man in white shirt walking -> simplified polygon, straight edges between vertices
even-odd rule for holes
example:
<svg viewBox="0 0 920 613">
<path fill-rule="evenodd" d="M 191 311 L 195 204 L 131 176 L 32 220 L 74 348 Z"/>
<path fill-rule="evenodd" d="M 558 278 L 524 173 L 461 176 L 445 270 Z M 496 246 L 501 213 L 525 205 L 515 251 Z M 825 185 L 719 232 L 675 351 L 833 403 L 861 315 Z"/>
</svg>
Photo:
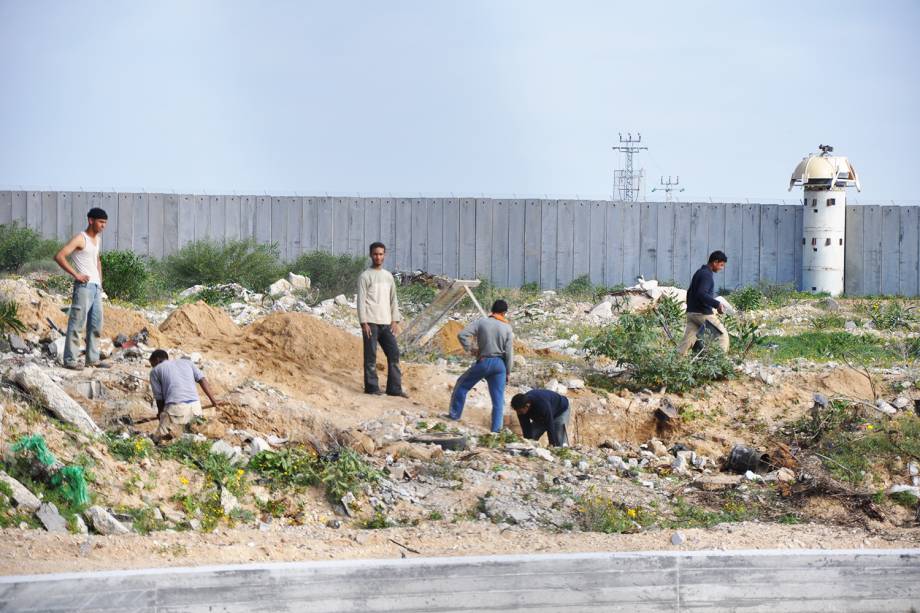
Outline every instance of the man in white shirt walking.
<svg viewBox="0 0 920 613">
<path fill-rule="evenodd" d="M 86 340 L 85 363 L 88 367 L 109 368 L 108 364 L 100 362 L 99 349 L 99 342 L 103 324 L 101 261 L 99 255 L 101 247 L 101 234 L 107 225 L 107 214 L 102 208 L 92 208 L 88 213 L 88 224 L 86 229 L 72 237 L 55 256 L 56 263 L 69 275 L 74 279 L 71 308 L 70 306 L 64 349 L 63 363 L 66 368 L 77 370 L 83 368 L 76 362 L 79 351 L 80 334 L 85 330 Z"/>
<path fill-rule="evenodd" d="M 360 275 L 358 285 L 357 310 L 362 330 L 364 366 L 364 393 L 381 395 L 376 368 L 376 356 L 378 342 L 387 359 L 387 372 L 386 395 L 408 397 L 402 389 L 399 362 L 399 350 L 395 335 L 399 332 L 400 316 L 395 282 L 391 273 L 383 268 L 386 251 L 385 245 L 380 242 L 375 242 L 370 245 L 369 250 L 372 266 Z"/>
</svg>

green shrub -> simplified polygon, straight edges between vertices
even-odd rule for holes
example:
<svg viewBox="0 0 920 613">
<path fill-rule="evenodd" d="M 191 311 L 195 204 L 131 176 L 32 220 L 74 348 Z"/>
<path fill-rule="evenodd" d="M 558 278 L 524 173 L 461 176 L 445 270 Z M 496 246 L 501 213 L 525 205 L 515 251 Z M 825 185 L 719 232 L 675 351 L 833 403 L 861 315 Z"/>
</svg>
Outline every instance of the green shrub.
<svg viewBox="0 0 920 613">
<path fill-rule="evenodd" d="M 811 321 L 812 327 L 817 330 L 838 329 L 844 328 L 845 324 L 845 320 L 842 316 L 828 313 L 829 314 L 821 314 L 813 317 Z"/>
<path fill-rule="evenodd" d="M 250 468 L 259 473 L 263 478 L 267 480 L 271 488 L 296 487 L 305 487 L 319 484 L 320 480 L 318 472 L 318 459 L 316 455 L 303 448 L 290 448 L 277 451 L 262 451 L 250 460 Z"/>
<path fill-rule="evenodd" d="M 0 224 L 0 272 L 18 272 L 25 263 L 35 260 L 51 260 L 61 246 L 57 241 L 45 239 L 31 228 L 21 226 L 14 222 L 10 225 Z"/>
<path fill-rule="evenodd" d="M 415 283 L 396 287 L 400 306 L 426 306 L 432 302 L 437 294 L 437 289 L 422 283 Z"/>
<path fill-rule="evenodd" d="M 189 298 L 188 302 L 202 301 L 212 306 L 225 306 L 237 300 L 235 292 L 231 289 L 227 287 L 221 287 L 206 287 Z"/>
<path fill-rule="evenodd" d="M 917 321 L 917 316 L 912 309 L 899 300 L 883 301 L 876 300 L 871 302 L 863 307 L 864 312 L 872 322 L 875 328 L 882 330 L 891 330 L 899 328 L 908 328 L 913 322 Z"/>
<path fill-rule="evenodd" d="M 110 453 L 114 456 L 124 461 L 129 461 L 137 459 L 150 457 L 154 448 L 150 439 L 144 436 L 139 436 L 124 438 L 118 436 L 106 435 L 106 441 L 108 445 Z"/>
<path fill-rule="evenodd" d="M 322 469 L 320 473 L 320 480 L 324 485 L 328 499 L 333 502 L 339 502 L 346 493 L 359 494 L 364 484 L 375 483 L 383 476 L 382 472 L 370 464 L 356 452 L 349 448 L 340 448 L 336 453 L 322 460 Z"/>
<path fill-rule="evenodd" d="M 579 296 L 594 295 L 594 287 L 588 275 L 582 275 L 571 281 L 562 291 L 562 293 L 572 296 Z"/>
<path fill-rule="evenodd" d="M 899 351 L 895 348 L 891 347 L 882 340 L 868 335 L 857 336 L 843 331 L 808 331 L 797 335 L 787 336 L 768 336 L 763 339 L 764 348 L 757 353 L 769 352 L 769 358 L 781 362 L 802 358 L 817 361 L 839 360 L 848 359 L 862 364 L 869 363 L 884 363 L 899 358 Z"/>
<path fill-rule="evenodd" d="M 174 254 L 165 258 L 162 265 L 165 278 L 172 288 L 179 289 L 198 284 L 211 285 L 230 283 L 237 283 L 256 291 L 263 291 L 283 274 L 283 267 L 279 260 L 278 250 L 275 244 L 267 245 L 259 244 L 252 239 L 219 242 L 199 241 L 187 245 Z"/>
<path fill-rule="evenodd" d="M 522 285 L 520 289 L 522 293 L 535 294 L 540 292 L 540 287 L 539 283 L 535 282 L 529 282 Z"/>
<path fill-rule="evenodd" d="M 630 508 L 622 504 L 618 504 L 606 497 L 595 495 L 587 495 L 579 500 L 576 508 L 584 530 L 594 532 L 611 533 L 631 533 L 641 531 L 644 526 L 654 523 L 654 516 L 640 507 Z"/>
<path fill-rule="evenodd" d="M 289 269 L 295 273 L 308 276 L 311 280 L 311 287 L 318 290 L 318 300 L 328 299 L 340 294 L 350 295 L 356 293 L 358 276 L 369 266 L 369 259 L 364 256 L 353 256 L 345 254 L 335 255 L 321 251 L 315 251 L 303 254 L 290 264 Z"/>
<path fill-rule="evenodd" d="M 733 366 L 724 353 L 712 343 L 705 343 L 702 351 L 696 355 L 682 356 L 665 336 L 658 321 L 653 313 L 624 313 L 614 326 L 608 328 L 600 334 L 587 340 L 584 346 L 590 355 L 602 355 L 614 360 L 617 364 L 628 368 L 631 388 L 654 388 L 667 387 L 669 391 L 680 393 L 711 381 L 725 379 L 733 373 Z"/>
<path fill-rule="evenodd" d="M 676 298 L 667 294 L 663 294 L 659 299 L 655 307 L 658 313 L 664 320 L 667 324 L 672 332 L 679 331 L 683 325 L 685 320 L 685 310 L 680 301 Z"/>
<path fill-rule="evenodd" d="M 105 251 L 100 256 L 102 265 L 103 281 L 106 293 L 111 297 L 135 303 L 144 303 L 147 296 L 147 285 L 149 274 L 145 262 L 137 255 L 130 251 Z"/>
<path fill-rule="evenodd" d="M 905 340 L 905 352 L 908 358 L 912 360 L 920 360 L 920 336 L 914 336 Z"/>
<path fill-rule="evenodd" d="M 8 332 L 13 332 L 20 333 L 25 331 L 26 327 L 19 317 L 18 312 L 18 304 L 12 300 L 0 300 L 0 334 L 4 334 Z"/>
<path fill-rule="evenodd" d="M 758 287 L 754 286 L 747 286 L 731 292 L 729 296 L 729 300 L 734 307 L 741 311 L 752 311 L 760 309 L 764 307 L 766 303 L 766 298 Z"/>
</svg>

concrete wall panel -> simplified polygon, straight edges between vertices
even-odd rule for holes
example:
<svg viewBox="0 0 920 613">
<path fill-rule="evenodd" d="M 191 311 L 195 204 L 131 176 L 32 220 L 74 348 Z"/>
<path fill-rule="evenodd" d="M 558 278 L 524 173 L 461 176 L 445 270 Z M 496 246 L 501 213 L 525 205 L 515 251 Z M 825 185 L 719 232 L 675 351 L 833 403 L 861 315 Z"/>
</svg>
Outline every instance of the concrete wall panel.
<svg viewBox="0 0 920 613">
<path fill-rule="evenodd" d="M 559 200 L 558 207 L 556 233 L 556 287 L 563 289 L 575 278 L 574 259 L 574 245 L 576 209 L 576 202 L 572 200 Z"/>
<path fill-rule="evenodd" d="M 906 296 L 915 296 L 920 294 L 920 207 L 899 207 L 900 218 L 899 223 L 900 232 L 899 237 L 899 294 Z"/>
<path fill-rule="evenodd" d="M 395 216 L 396 208 L 394 198 L 381 198 L 381 223 L 379 236 L 379 240 L 389 247 L 393 243 L 395 234 Z"/>
<path fill-rule="evenodd" d="M 165 194 L 163 200 L 163 256 L 167 256 L 177 252 L 180 246 L 179 242 L 180 228 L 183 220 L 180 218 L 179 197 L 177 194 Z"/>
<path fill-rule="evenodd" d="M 149 236 L 148 239 L 148 255 L 153 258 L 160 259 L 164 257 L 164 194 L 148 194 L 148 215 L 147 220 Z"/>
<path fill-rule="evenodd" d="M 178 197 L 178 245 L 179 249 L 195 241 L 196 215 L 197 209 L 196 196 L 192 194 L 180 194 Z M 238 228 L 242 223 L 238 221 Z"/>
<path fill-rule="evenodd" d="M 509 201 L 509 239 L 508 250 L 509 254 L 508 269 L 508 287 L 520 287 L 524 282 L 524 263 L 525 241 L 526 207 L 524 200 L 514 199 Z"/>
<path fill-rule="evenodd" d="M 781 205 L 778 210 L 777 260 L 777 271 L 776 278 L 777 282 L 785 284 L 796 284 L 796 270 L 801 268 L 800 261 L 795 258 L 796 254 L 795 247 L 797 243 L 801 244 L 801 232 L 796 236 L 796 211 L 802 207 L 789 205 Z"/>
<path fill-rule="evenodd" d="M 245 195 L 240 197 L 240 213 L 241 217 L 240 234 L 240 238 L 245 239 L 255 239 L 256 217 L 256 208 L 257 196 Z"/>
<path fill-rule="evenodd" d="M 58 192 L 42 192 L 42 211 L 41 232 L 43 236 L 47 236 L 56 237 L 58 228 Z M 113 223 L 110 216 L 109 226 Z M 112 228 L 107 227 L 107 231 Z M 110 239 L 110 245 L 112 244 Z"/>
<path fill-rule="evenodd" d="M 301 227 L 301 233 L 302 249 L 304 253 L 308 253 L 317 251 L 317 207 L 316 198 L 308 197 L 302 198 Z M 379 206 L 378 208 L 378 227 L 379 225 Z"/>
<path fill-rule="evenodd" d="M 209 223 L 209 235 L 213 241 L 220 243 L 225 240 L 227 215 L 226 214 L 226 201 L 224 196 L 220 195 L 213 195 L 209 197 L 208 205 Z"/>
<path fill-rule="evenodd" d="M 622 283 L 627 286 L 635 284 L 637 277 L 641 274 L 640 267 L 640 253 L 641 243 L 639 234 L 640 228 L 640 209 L 639 204 L 632 202 L 622 203 L 623 217 L 622 233 L 623 247 L 623 276 Z"/>
<path fill-rule="evenodd" d="M 543 289 L 554 289 L 558 286 L 556 280 L 557 272 L 557 251 L 558 202 L 551 200 L 541 200 L 541 256 L 540 273 L 541 277 L 540 284 Z"/>
<path fill-rule="evenodd" d="M 133 248 L 136 253 L 143 256 L 149 255 L 149 224 L 148 205 L 149 195 L 146 193 L 135 193 L 133 196 L 133 203 L 132 208 L 133 212 L 132 237 Z M 80 203 L 78 197 L 86 194 L 74 193 L 74 218 L 78 215 L 80 210 L 86 202 Z"/>
<path fill-rule="evenodd" d="M 0 191 L 0 225 L 11 225 L 13 218 L 12 192 L 8 191 Z"/>
<path fill-rule="evenodd" d="M 413 270 L 424 270 L 427 264 L 428 240 L 428 205 L 429 201 L 423 198 L 414 198 L 411 203 L 411 236 L 410 243 L 411 247 L 410 256 L 410 268 Z"/>
<path fill-rule="evenodd" d="M 723 275 L 723 279 L 726 289 L 736 289 L 741 286 L 742 257 L 742 209 L 740 203 L 732 203 L 725 206 L 725 231 L 724 250 L 729 259 Z M 684 283 L 690 283 L 688 278 Z"/>
<path fill-rule="evenodd" d="M 225 197 L 226 220 L 225 225 L 224 239 L 228 241 L 240 240 L 242 227 L 241 218 L 241 197 L 234 195 Z"/>
<path fill-rule="evenodd" d="M 590 274 L 590 235 L 591 201 L 579 200 L 574 203 L 573 249 L 573 279 Z"/>
<path fill-rule="evenodd" d="M 605 263 L 604 270 L 606 286 L 610 287 L 621 284 L 623 280 L 623 238 L 622 234 L 623 218 L 623 204 L 616 202 L 608 202 L 605 206 L 605 247 L 604 251 Z"/>
<path fill-rule="evenodd" d="M 674 205 L 673 259 L 674 281 L 683 287 L 688 287 L 691 278 L 694 264 L 691 258 L 691 243 L 692 203 L 680 202 Z"/>
<path fill-rule="evenodd" d="M 888 295 L 900 293 L 900 259 L 899 255 L 900 241 L 900 223 L 899 206 L 883 206 L 882 211 L 882 218 L 881 255 L 882 259 L 881 270 L 881 292 Z"/>
<path fill-rule="evenodd" d="M 285 202 L 286 198 L 280 197 L 271 197 L 271 209 L 269 222 L 270 230 L 270 242 L 274 243 L 277 247 L 280 258 L 283 260 L 288 260 L 288 246 L 286 240 L 286 229 L 287 219 Z"/>
<path fill-rule="evenodd" d="M 27 193 L 23 191 L 16 191 L 11 192 L 12 210 L 12 222 L 14 222 L 21 226 L 27 226 Z M 85 201 L 85 193 L 81 193 L 84 203 Z"/>
<path fill-rule="evenodd" d="M 882 277 L 882 252 L 881 248 L 882 230 L 882 214 L 881 207 L 876 205 L 863 205 L 863 273 L 864 277 L 863 295 L 877 295 L 881 293 Z"/>
<path fill-rule="evenodd" d="M 195 216 L 194 233 L 195 241 L 201 241 L 210 240 L 211 236 L 210 227 L 210 208 L 209 197 L 205 195 L 199 195 L 195 197 Z M 267 219 L 266 230 L 256 236 L 259 242 L 271 242 L 270 207 L 270 203 L 265 209 L 268 216 L 262 219 Z M 269 197 L 264 197 L 266 201 L 270 202 Z"/>
<path fill-rule="evenodd" d="M 72 231 L 73 213 L 73 201 L 71 192 L 59 192 L 58 197 L 57 234 L 57 239 L 62 242 L 68 241 L 75 232 Z M 121 213 L 120 221 L 127 213 L 130 221 L 130 204 L 125 207 L 125 211 Z M 132 235 L 130 224 L 126 232 L 129 239 Z M 125 249 L 132 249 L 130 243 Z M 120 228 L 119 235 L 120 237 L 123 233 Z M 119 206 L 120 211 L 123 208 Z"/>
<path fill-rule="evenodd" d="M 743 248 L 740 260 L 741 266 L 741 285 L 746 286 L 756 284 L 760 278 L 760 231 L 761 217 L 758 205 L 745 203 L 742 207 L 742 244 Z M 698 266 L 705 262 L 694 264 Z"/>
<path fill-rule="evenodd" d="M 365 233 L 365 199 L 356 197 L 348 199 L 348 253 L 354 256 L 362 255 L 366 250 L 364 237 Z"/>
<path fill-rule="evenodd" d="M 460 201 L 456 198 L 443 198 L 442 231 L 443 248 L 442 253 L 442 265 L 445 275 L 455 278 L 460 277 L 459 266 L 459 251 L 461 227 L 460 222 Z"/>
<path fill-rule="evenodd" d="M 588 204 L 590 211 L 588 248 L 590 279 L 594 285 L 605 285 L 605 275 L 604 268 L 606 264 L 605 242 L 606 222 L 606 201 L 592 201 Z"/>
<path fill-rule="evenodd" d="M 675 204 L 666 202 L 658 205 L 657 218 L 657 227 L 656 278 L 662 283 L 666 282 L 677 281 L 675 273 L 674 260 L 674 233 Z"/>
<path fill-rule="evenodd" d="M 524 252 L 524 283 L 535 283 L 540 284 L 542 219 L 542 206 L 540 200 L 526 200 L 525 205 L 524 238 L 523 242 Z"/>
<path fill-rule="evenodd" d="M 297 259 L 302 252 L 302 239 L 301 232 L 303 223 L 302 219 L 303 211 L 303 198 L 299 197 L 287 197 L 284 199 L 285 229 L 286 261 L 293 261 Z M 362 214 L 362 222 L 361 226 L 363 232 L 363 211 Z"/>
<path fill-rule="evenodd" d="M 333 207 L 333 200 L 329 197 L 321 197 L 316 199 L 317 217 L 317 250 L 332 254 L 333 250 L 333 226 L 334 222 Z"/>
<path fill-rule="evenodd" d="M 42 221 L 42 207 L 41 192 L 35 191 L 30 191 L 26 193 L 26 212 L 25 225 L 38 232 L 42 231 L 41 225 Z"/>
<path fill-rule="evenodd" d="M 426 270 L 432 274 L 444 274 L 444 201 L 440 198 L 426 200 L 428 213 L 427 242 L 428 248 Z"/>
<path fill-rule="evenodd" d="M 471 198 L 460 199 L 459 212 L 459 277 L 463 279 L 476 279 L 476 200 Z"/>
<path fill-rule="evenodd" d="M 492 227 L 492 201 L 488 199 L 476 199 L 475 232 L 475 274 L 477 278 L 491 279 Z"/>
<path fill-rule="evenodd" d="M 492 233 L 491 256 L 491 278 L 494 284 L 501 287 L 507 287 L 509 283 L 509 210 L 510 204 L 508 200 L 498 199 L 492 201 Z"/>
<path fill-rule="evenodd" d="M 401 270 L 405 270 L 411 267 L 411 243 L 412 221 L 412 206 L 411 199 L 405 198 L 398 198 L 395 203 L 395 215 L 394 238 L 392 242 L 394 243 L 392 265 L 393 269 Z"/>
</svg>

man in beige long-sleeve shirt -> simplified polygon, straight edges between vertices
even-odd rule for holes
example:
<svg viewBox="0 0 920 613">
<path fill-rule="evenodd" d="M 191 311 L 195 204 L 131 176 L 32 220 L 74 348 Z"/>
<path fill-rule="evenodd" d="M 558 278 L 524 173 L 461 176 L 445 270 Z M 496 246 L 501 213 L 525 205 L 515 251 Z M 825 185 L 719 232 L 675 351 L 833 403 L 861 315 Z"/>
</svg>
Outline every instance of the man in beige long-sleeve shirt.
<svg viewBox="0 0 920 613">
<path fill-rule="evenodd" d="M 399 366 L 399 350 L 395 335 L 399 332 L 400 316 L 395 282 L 391 273 L 383 268 L 386 251 L 385 245 L 379 241 L 370 244 L 369 253 L 373 265 L 359 276 L 357 301 L 358 317 L 362 329 L 364 364 L 364 393 L 381 395 L 376 368 L 376 357 L 378 341 L 387 359 L 387 380 L 386 395 L 406 397 L 401 385 L 401 374 Z"/>
</svg>

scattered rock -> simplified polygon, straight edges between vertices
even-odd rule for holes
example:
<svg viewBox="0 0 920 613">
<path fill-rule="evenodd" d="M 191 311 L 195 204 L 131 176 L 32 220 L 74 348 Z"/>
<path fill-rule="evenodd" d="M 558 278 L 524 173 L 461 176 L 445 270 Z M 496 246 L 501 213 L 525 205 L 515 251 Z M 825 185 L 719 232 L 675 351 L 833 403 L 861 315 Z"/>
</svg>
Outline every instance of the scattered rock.
<svg viewBox="0 0 920 613">
<path fill-rule="evenodd" d="M 228 458 L 232 464 L 234 464 L 244 460 L 243 454 L 240 447 L 231 445 L 225 441 L 221 440 L 217 440 L 212 445 L 210 449 L 210 453 L 216 455 L 222 455 Z"/>
<path fill-rule="evenodd" d="M 273 297 L 287 295 L 293 291 L 294 287 L 287 279 L 280 279 L 269 286 L 268 294 Z"/>
<path fill-rule="evenodd" d="M 341 526 L 341 521 L 337 519 L 330 519 L 328 520 L 327 520 L 325 526 L 334 529 L 339 529 Z"/>
<path fill-rule="evenodd" d="M 12 498 L 17 507 L 23 511 L 29 513 L 33 513 L 39 510 L 41 506 L 41 501 L 17 480 L 0 470 L 0 481 L 4 481 L 8 485 L 12 492 Z"/>
<path fill-rule="evenodd" d="M 856 330 L 858 326 L 857 325 L 854 321 L 848 320 L 845 323 L 844 327 L 846 331 L 851 332 Z"/>
<path fill-rule="evenodd" d="M 341 503 L 343 508 L 348 516 L 353 516 L 353 506 L 356 505 L 356 497 L 351 492 L 347 492 L 341 499 Z"/>
<path fill-rule="evenodd" d="M 224 513 L 229 515 L 240 506 L 238 499 L 226 488 L 221 488 L 220 499 L 220 503 Z"/>
<path fill-rule="evenodd" d="M 254 437 L 249 444 L 249 452 L 251 456 L 255 456 L 264 451 L 272 451 L 272 449 L 268 442 L 264 439 L 260 437 Z"/>
<path fill-rule="evenodd" d="M 36 516 L 40 521 L 48 532 L 64 533 L 68 533 L 67 522 L 60 514 L 56 506 L 51 502 L 46 502 L 41 504 L 40 509 L 36 512 Z"/>
<path fill-rule="evenodd" d="M 588 462 L 581 460 L 583 461 L 579 461 L 577 466 L 578 470 L 584 472 L 588 470 L 589 466 Z"/>
<path fill-rule="evenodd" d="M 702 475 L 693 482 L 705 491 L 716 491 L 736 486 L 742 482 L 742 475 L 724 474 L 719 474 L 715 475 Z"/>
<path fill-rule="evenodd" d="M 902 492 L 907 492 L 920 499 L 920 487 L 915 486 L 901 485 L 894 485 L 889 488 L 888 493 L 890 494 L 894 494 Z"/>
<path fill-rule="evenodd" d="M 335 305 L 344 306 L 348 306 L 348 300 L 344 294 L 340 294 L 335 296 L 333 300 Z"/>
<path fill-rule="evenodd" d="M 657 457 L 665 456 L 669 455 L 668 448 L 659 440 L 654 438 L 649 441 L 648 445 L 653 454 Z"/>
<path fill-rule="evenodd" d="M 296 290 L 300 290 L 309 289 L 311 286 L 311 279 L 308 277 L 291 272 L 289 272 L 287 278 L 288 283 Z"/>
<path fill-rule="evenodd" d="M 673 546 L 678 546 L 684 543 L 685 539 L 684 535 L 680 532 L 675 532 L 671 537 L 670 541 Z"/>
<path fill-rule="evenodd" d="M 93 506 L 86 510 L 85 514 L 90 524 L 97 533 L 104 535 L 109 535 L 126 534 L 131 531 L 126 527 L 107 511 L 103 508 L 99 506 Z"/>
<path fill-rule="evenodd" d="M 65 338 L 61 337 L 49 343 L 48 348 L 50 355 L 55 358 L 55 359 L 58 364 L 63 364 L 64 347 L 65 343 Z"/>
<path fill-rule="evenodd" d="M 81 406 L 75 401 L 38 366 L 33 363 L 28 363 L 14 370 L 11 375 L 11 379 L 59 419 L 74 426 L 84 433 L 94 436 L 101 433 L 100 429 Z"/>
<path fill-rule="evenodd" d="M 114 346 L 120 348 L 126 343 L 127 343 L 128 339 L 127 335 L 122 333 L 118 333 L 113 340 Z"/>
<path fill-rule="evenodd" d="M 777 481 L 784 482 L 792 482 L 796 481 L 796 476 L 795 472 L 788 468 L 783 467 L 774 472 L 776 477 Z"/>
<path fill-rule="evenodd" d="M 391 479 L 395 481 L 401 481 L 405 479 L 406 473 L 406 469 L 405 465 L 399 464 L 395 464 L 386 468 L 389 472 Z"/>
<path fill-rule="evenodd" d="M 878 399 L 875 404 L 875 408 L 879 411 L 885 414 L 890 415 L 895 415 L 898 411 L 890 404 L 882 399 Z"/>
<path fill-rule="evenodd" d="M 819 302 L 819 306 L 825 310 L 831 312 L 838 312 L 840 309 L 840 305 L 838 301 L 831 297 L 827 297 Z"/>
<path fill-rule="evenodd" d="M 532 449 L 531 454 L 535 456 L 539 457 L 547 461 L 551 462 L 555 461 L 555 457 L 550 450 L 540 447 L 536 447 Z"/>
<path fill-rule="evenodd" d="M 15 353 L 24 354 L 30 353 L 30 348 L 23 338 L 17 334 L 12 333 L 8 335 L 8 341 L 10 345 L 10 349 Z"/>
<path fill-rule="evenodd" d="M 568 388 L 555 379 L 551 379 L 545 386 L 545 389 L 555 392 L 561 395 L 566 395 L 568 391 Z"/>
<path fill-rule="evenodd" d="M 85 522 L 81 516 L 75 514 L 74 521 L 77 534 L 87 535 L 89 531 L 87 526 Z"/>
<path fill-rule="evenodd" d="M 350 429 L 342 433 L 343 442 L 349 447 L 354 450 L 367 455 L 372 455 L 377 447 L 373 439 L 362 431 L 355 429 Z"/>
<path fill-rule="evenodd" d="M 612 309 L 612 305 L 610 301 L 605 299 L 605 300 L 599 303 L 595 306 L 592 309 L 588 314 L 588 318 L 601 322 L 610 321 L 614 315 Z"/>
<path fill-rule="evenodd" d="M 896 409 L 901 410 L 906 408 L 910 404 L 910 400 L 903 396 L 899 396 L 891 403 Z"/>
<path fill-rule="evenodd" d="M 582 389 L 586 386 L 584 380 L 577 378 L 573 378 L 566 381 L 566 386 L 570 389 Z"/>
</svg>

